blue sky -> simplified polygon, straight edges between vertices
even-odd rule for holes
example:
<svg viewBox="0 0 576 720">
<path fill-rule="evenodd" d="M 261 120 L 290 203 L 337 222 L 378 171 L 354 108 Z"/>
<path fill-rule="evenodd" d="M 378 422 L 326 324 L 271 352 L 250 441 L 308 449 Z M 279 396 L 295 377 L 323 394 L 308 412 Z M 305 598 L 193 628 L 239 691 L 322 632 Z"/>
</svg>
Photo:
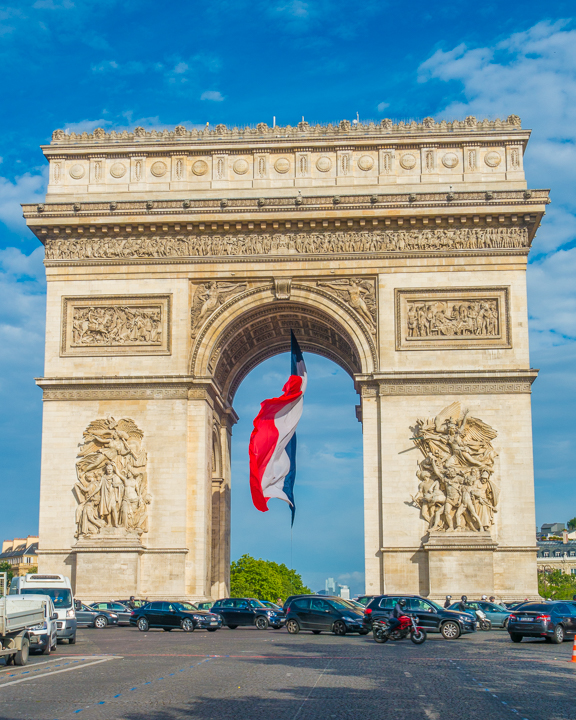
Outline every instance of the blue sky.
<svg viewBox="0 0 576 720">
<path fill-rule="evenodd" d="M 41 400 L 31 378 L 42 374 L 44 309 L 42 250 L 22 222 L 19 202 L 40 200 L 46 184 L 46 165 L 39 148 L 57 127 L 75 130 L 142 126 L 159 128 L 183 125 L 268 123 L 295 124 L 304 116 L 310 122 L 332 122 L 360 114 L 361 119 L 461 118 L 469 114 L 499 118 L 515 112 L 533 132 L 525 161 L 530 187 L 552 187 L 552 203 L 534 244 L 528 276 L 533 366 L 542 369 L 533 394 L 533 411 L 538 523 L 576 516 L 574 420 L 576 348 L 576 35 L 573 2 L 443 3 L 402 3 L 302 0 L 166 3 L 106 0 L 20 0 L 0 8 L 0 65 L 3 69 L 0 122 L 0 449 L 3 514 L 0 529 L 2 537 L 32 533 L 37 529 L 41 415 Z M 360 474 L 360 427 L 349 410 L 354 400 L 350 379 L 339 369 L 317 358 L 310 363 L 317 382 L 302 427 L 300 522 L 321 516 L 326 539 L 312 558 L 306 551 L 306 534 L 294 539 L 294 562 L 315 585 L 327 574 L 357 582 L 362 572 L 362 489 L 338 484 L 347 474 Z M 260 525 L 247 521 L 242 457 L 257 404 L 253 399 L 264 387 L 274 392 L 283 384 L 284 358 L 275 358 L 251 374 L 240 389 L 236 403 L 243 417 L 235 432 L 234 549 L 285 560 L 286 537 L 274 533 L 276 524 L 264 515 Z M 329 478 L 339 478 L 331 492 Z M 315 514 L 307 515 L 305 499 Z"/>
</svg>

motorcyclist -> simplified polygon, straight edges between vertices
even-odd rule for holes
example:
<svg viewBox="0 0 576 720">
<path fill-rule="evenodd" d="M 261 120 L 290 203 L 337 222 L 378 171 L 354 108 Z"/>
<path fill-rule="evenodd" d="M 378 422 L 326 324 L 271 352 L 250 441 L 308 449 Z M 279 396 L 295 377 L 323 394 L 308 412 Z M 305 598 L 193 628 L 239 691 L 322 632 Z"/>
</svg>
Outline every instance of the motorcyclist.
<svg viewBox="0 0 576 720">
<path fill-rule="evenodd" d="M 400 617 L 407 614 L 406 611 L 407 601 L 403 598 L 401 598 L 394 607 L 389 619 L 388 624 L 388 632 L 390 633 L 400 626 Z"/>
<path fill-rule="evenodd" d="M 468 596 L 464 595 L 462 597 L 461 595 L 461 600 L 458 605 L 458 608 L 460 612 L 468 612 L 467 597 Z"/>
<path fill-rule="evenodd" d="M 131 610 L 135 610 L 136 606 L 135 601 L 135 597 L 133 596 L 131 596 L 127 604 L 127 605 Z"/>
<path fill-rule="evenodd" d="M 452 603 L 452 597 L 451 595 L 447 595 L 446 598 L 444 605 L 445 610 L 446 609 L 449 608 Z"/>
</svg>

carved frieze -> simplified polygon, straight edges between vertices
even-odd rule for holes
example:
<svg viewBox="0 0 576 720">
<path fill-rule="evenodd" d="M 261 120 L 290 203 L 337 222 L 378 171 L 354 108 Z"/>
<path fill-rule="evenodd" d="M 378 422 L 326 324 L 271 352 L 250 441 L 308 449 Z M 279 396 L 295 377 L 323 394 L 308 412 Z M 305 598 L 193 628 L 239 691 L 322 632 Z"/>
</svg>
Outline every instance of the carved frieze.
<svg viewBox="0 0 576 720">
<path fill-rule="evenodd" d="M 505 287 L 488 287 L 484 288 L 418 289 L 395 289 L 396 318 L 396 350 L 458 349 L 511 348 L 509 309 L 509 289 Z"/>
<path fill-rule="evenodd" d="M 492 440 L 496 438 L 497 432 L 480 419 L 469 416 L 469 412 L 457 401 L 441 411 L 435 418 L 419 419 L 413 429 L 413 442 L 425 458 L 418 464 L 417 476 L 419 481 L 418 492 L 412 497 L 411 504 L 420 509 L 421 516 L 428 524 L 430 531 L 464 531 L 487 532 L 494 523 L 499 501 L 500 489 L 495 477 L 494 463 L 498 455 L 492 445 Z"/>
<path fill-rule="evenodd" d="M 199 330 L 206 321 L 223 303 L 244 291 L 248 288 L 248 283 L 244 282 L 236 283 L 217 281 L 194 284 L 193 289 L 191 313 L 191 337 L 195 339 Z"/>
<path fill-rule="evenodd" d="M 62 301 L 62 325 L 61 356 L 80 355 L 87 356 L 119 354 L 125 355 L 144 354 L 171 354 L 171 295 L 129 295 L 127 296 L 100 296 L 64 297 Z"/>
<path fill-rule="evenodd" d="M 46 260 L 56 260 L 203 257 L 240 256 L 286 254 L 292 255 L 409 252 L 427 253 L 432 252 L 525 248 L 529 246 L 528 228 L 521 226 L 512 227 L 442 228 L 426 230 L 388 230 L 378 231 L 275 233 L 201 234 L 171 236 L 120 234 L 110 237 L 94 237 L 78 235 L 66 238 L 53 236 L 46 239 Z"/>
<path fill-rule="evenodd" d="M 75 537 L 79 539 L 97 536 L 116 537 L 138 537 L 148 531 L 148 506 L 152 500 L 148 490 L 147 467 L 147 454 L 143 442 L 143 433 L 132 419 L 124 418 L 117 421 L 112 417 L 92 421 L 84 432 L 84 440 L 80 447 L 76 464 L 77 481 L 72 490 L 77 500 Z"/>
</svg>

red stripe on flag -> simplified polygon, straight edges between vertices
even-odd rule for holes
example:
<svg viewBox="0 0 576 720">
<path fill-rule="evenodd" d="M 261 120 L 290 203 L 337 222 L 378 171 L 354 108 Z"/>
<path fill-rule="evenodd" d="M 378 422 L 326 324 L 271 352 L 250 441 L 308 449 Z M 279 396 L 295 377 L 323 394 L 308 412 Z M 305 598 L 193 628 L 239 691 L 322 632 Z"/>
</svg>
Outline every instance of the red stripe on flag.
<svg viewBox="0 0 576 720">
<path fill-rule="evenodd" d="M 275 422 L 276 415 L 288 405 L 296 401 L 301 396 L 302 376 L 291 375 L 283 388 L 283 393 L 282 397 L 267 399 L 261 403 L 261 409 L 254 421 L 254 428 L 251 434 L 249 446 L 250 470 L 250 486 L 254 507 L 263 512 L 268 511 L 268 499 L 263 496 L 262 481 L 263 475 L 276 447 L 279 435 Z"/>
</svg>

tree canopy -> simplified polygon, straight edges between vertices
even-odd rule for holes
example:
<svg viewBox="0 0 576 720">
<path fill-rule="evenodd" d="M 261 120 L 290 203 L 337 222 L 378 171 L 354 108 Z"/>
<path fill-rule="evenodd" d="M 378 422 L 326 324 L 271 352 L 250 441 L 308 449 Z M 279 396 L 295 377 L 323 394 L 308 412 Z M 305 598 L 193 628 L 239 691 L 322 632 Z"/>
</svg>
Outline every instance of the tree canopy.
<svg viewBox="0 0 576 720">
<path fill-rule="evenodd" d="M 570 531 L 572 531 L 576 530 L 576 517 L 569 520 L 568 519 L 567 526 Z"/>
<path fill-rule="evenodd" d="M 232 597 L 251 597 L 275 602 L 279 598 L 285 600 L 289 595 L 298 594 L 306 594 L 312 592 L 303 583 L 300 575 L 295 571 L 290 569 L 284 564 L 279 564 L 272 561 L 257 559 L 245 554 L 231 564 L 231 582 L 230 589 Z"/>
<path fill-rule="evenodd" d="M 539 594 L 546 599 L 557 600 L 571 600 L 576 593 L 576 577 L 562 572 L 561 570 L 554 570 L 550 572 L 540 572 L 538 578 Z"/>
</svg>

